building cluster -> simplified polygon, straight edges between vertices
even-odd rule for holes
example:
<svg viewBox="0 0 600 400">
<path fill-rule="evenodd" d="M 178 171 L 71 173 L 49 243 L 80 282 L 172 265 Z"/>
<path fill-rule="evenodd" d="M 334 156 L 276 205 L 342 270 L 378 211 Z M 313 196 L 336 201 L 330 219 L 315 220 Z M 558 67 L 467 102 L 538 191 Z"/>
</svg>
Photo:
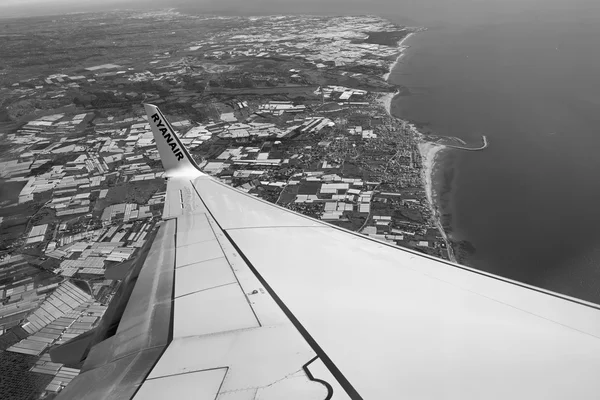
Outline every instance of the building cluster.
<svg viewBox="0 0 600 400">
<path fill-rule="evenodd" d="M 3 200 L 0 221 L 0 240 L 4 250 L 0 256 L 0 332 L 19 332 L 18 339 L 4 350 L 11 353 L 40 357 L 30 372 L 47 375 L 47 393 L 59 392 L 80 371 L 49 361 L 47 350 L 90 330 L 98 324 L 118 285 L 118 280 L 106 274 L 110 268 L 135 259 L 159 220 L 165 195 L 162 169 L 156 162 L 158 158 L 147 121 L 143 118 L 101 117 L 99 126 L 88 124 L 96 117 L 95 113 L 77 113 L 74 118 L 67 111 L 31 120 L 6 137 L 13 150 L 14 158 L 1 161 L 0 173 L 4 183 L 14 188 Z M 179 123 L 179 129 L 189 129 L 190 124 Z"/>
<path fill-rule="evenodd" d="M 324 100 L 338 101 L 340 105 L 344 104 L 357 105 L 366 105 L 370 104 L 364 100 L 369 91 L 350 88 L 342 86 L 333 85 L 329 85 L 324 87 L 319 87 L 315 92 L 315 94 L 321 95 Z"/>
<path fill-rule="evenodd" d="M 299 180 L 295 179 L 288 181 L 288 185 L 300 185 L 299 192 L 304 193 L 296 195 L 294 203 L 323 203 L 323 212 L 320 219 L 328 221 L 344 219 L 344 215 L 352 213 L 366 214 L 370 214 L 370 204 L 373 193 L 373 190 L 366 190 L 364 189 L 375 186 L 379 183 L 371 182 L 364 182 L 360 179 L 354 178 L 343 178 L 335 174 L 326 174 L 317 172 L 309 174 L 307 177 Z M 321 185 L 315 184 L 317 181 Z"/>
<path fill-rule="evenodd" d="M 397 25 L 377 17 L 367 16 L 330 17 L 305 16 L 301 19 L 291 16 L 270 16 L 268 17 L 256 17 L 259 23 L 248 27 L 241 33 L 226 31 L 206 40 L 198 41 L 186 49 L 191 52 L 203 52 L 207 58 L 217 60 L 226 58 L 247 57 L 281 57 L 300 58 L 318 68 L 337 67 L 356 64 L 358 59 L 362 65 L 384 67 L 390 64 L 389 59 L 398 55 L 401 49 L 397 47 L 365 42 L 371 32 L 398 31 Z M 292 70 L 295 76 L 301 71 Z"/>
<path fill-rule="evenodd" d="M 38 302 L 33 312 L 29 313 L 21 325 L 22 339 L 17 341 L 4 351 L 33 356 L 39 356 L 52 346 L 63 344 L 92 329 L 102 317 L 107 307 L 95 301 L 93 297 L 72 282 L 65 281 L 52 288 L 42 288 L 37 290 L 28 299 Z M 50 381 L 44 390 L 51 393 L 57 393 L 69 383 L 79 373 L 78 369 L 67 367 L 60 363 L 52 362 L 48 353 L 44 353 L 30 369 L 30 372 L 47 375 Z M 2 313 L 6 315 L 6 310 L 12 310 L 11 306 L 2 308 Z M 50 291 L 52 293 L 43 297 L 39 295 Z M 28 292 L 22 292 L 22 296 Z"/>
<path fill-rule="evenodd" d="M 30 145 L 15 139 L 14 146 L 28 146 L 17 158 L 3 162 L 1 172 L 6 183 L 19 187 L 12 199 L 3 201 L 3 210 L 15 210 L 0 217 L 0 237 L 11 253 L 3 253 L 0 265 L 0 332 L 19 332 L 18 337 L 4 350 L 8 353 L 28 357 L 38 357 L 36 363 L 27 370 L 42 380 L 45 393 L 59 393 L 80 371 L 51 361 L 47 350 L 70 340 L 92 329 L 98 324 L 118 286 L 118 280 L 106 274 L 110 268 L 134 260 L 147 240 L 161 214 L 165 194 L 162 168 L 147 163 L 157 160 L 153 143 L 146 145 L 147 129 L 147 121 L 128 121 L 131 127 L 124 128 L 123 119 L 114 118 L 115 124 L 102 126 L 103 131 L 70 140 L 70 133 L 48 135 L 44 129 L 53 130 L 53 124 L 65 117 L 54 117 L 44 128 L 25 133 L 32 139 Z M 129 193 L 138 185 L 151 185 L 141 198 Z M 23 218 L 29 218 L 29 222 L 19 225 L 19 230 L 12 236 L 10 225 Z M 31 206 L 40 208 L 39 216 L 29 214 Z M 132 198 L 124 203 L 123 197 Z"/>
<path fill-rule="evenodd" d="M 0 333 L 11 327 L 16 325 L 42 303 L 49 293 L 53 292 L 59 286 L 60 278 L 51 276 L 41 282 L 37 279 L 38 269 L 34 266 L 30 265 L 27 258 L 21 255 L 16 255 L 11 257 L 6 255 L 0 263 L 0 276 L 3 282 L 0 286 L 0 299 L 2 302 L 2 307 L 0 307 Z"/>
</svg>

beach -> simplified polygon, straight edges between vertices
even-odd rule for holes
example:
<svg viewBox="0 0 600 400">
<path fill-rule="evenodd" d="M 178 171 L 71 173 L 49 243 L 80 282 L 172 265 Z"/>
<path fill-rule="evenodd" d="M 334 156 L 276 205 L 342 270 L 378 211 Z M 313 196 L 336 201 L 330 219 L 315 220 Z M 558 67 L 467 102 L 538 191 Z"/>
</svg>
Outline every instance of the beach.
<svg viewBox="0 0 600 400">
<path fill-rule="evenodd" d="M 436 158 L 438 153 L 445 148 L 445 146 L 424 141 L 422 141 L 418 146 L 422 160 L 425 188 L 427 199 L 431 206 L 434 204 L 433 193 L 433 176 Z"/>
<path fill-rule="evenodd" d="M 393 98 L 397 95 L 398 91 L 394 93 L 388 93 L 381 96 L 376 100 L 386 110 L 387 114 L 393 117 L 391 113 L 391 105 Z"/>
<path fill-rule="evenodd" d="M 422 181 L 428 203 L 434 223 L 444 240 L 448 251 L 448 257 L 450 261 L 457 262 L 451 243 L 443 227 L 439 211 L 434 198 L 434 188 L 433 177 L 435 172 L 436 160 L 441 151 L 448 148 L 446 146 L 434 143 L 424 140 L 424 135 L 411 123 L 404 121 L 404 122 L 419 140 L 418 149 L 421 156 L 422 164 Z M 397 118 L 391 114 L 391 102 L 397 93 L 388 93 L 376 99 L 385 109 L 389 116 Z"/>
<path fill-rule="evenodd" d="M 420 155 L 421 153 L 423 173 L 423 179 L 427 198 L 434 222 L 445 242 L 447 247 L 449 260 L 453 262 L 457 262 L 451 243 L 443 227 L 438 208 L 435 201 L 434 194 L 433 178 L 435 171 L 436 159 L 442 150 L 447 149 L 446 146 L 425 141 L 421 141 L 418 146 Z M 415 131 L 417 130 L 411 126 Z"/>
<path fill-rule="evenodd" d="M 400 41 L 398 43 L 398 47 L 400 51 L 399 55 L 396 59 L 390 66 L 388 73 L 387 73 L 383 75 L 383 79 L 387 81 L 391 72 L 395 67 L 403 56 L 404 55 L 404 51 L 406 48 L 403 44 L 407 39 L 413 35 L 414 35 L 414 33 L 410 33 Z"/>
</svg>

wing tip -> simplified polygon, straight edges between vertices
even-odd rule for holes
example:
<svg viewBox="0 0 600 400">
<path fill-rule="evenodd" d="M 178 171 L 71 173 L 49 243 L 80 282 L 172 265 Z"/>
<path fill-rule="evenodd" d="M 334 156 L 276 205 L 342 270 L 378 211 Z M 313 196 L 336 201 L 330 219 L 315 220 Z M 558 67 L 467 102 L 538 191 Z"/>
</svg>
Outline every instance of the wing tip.
<svg viewBox="0 0 600 400">
<path fill-rule="evenodd" d="M 206 175 L 201 170 L 164 115 L 156 105 L 144 103 L 146 114 L 154 136 L 156 145 L 167 177 L 171 177 L 184 176 L 188 177 L 193 176 L 201 176 Z"/>
</svg>

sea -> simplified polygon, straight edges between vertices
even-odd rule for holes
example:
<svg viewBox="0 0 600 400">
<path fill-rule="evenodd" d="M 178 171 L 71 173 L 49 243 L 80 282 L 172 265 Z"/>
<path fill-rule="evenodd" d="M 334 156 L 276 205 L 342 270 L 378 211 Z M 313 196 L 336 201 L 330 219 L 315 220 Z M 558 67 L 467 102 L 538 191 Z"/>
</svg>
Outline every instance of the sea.
<svg viewBox="0 0 600 400">
<path fill-rule="evenodd" d="M 410 47 L 390 75 L 390 82 L 407 88 L 405 94 L 394 99 L 391 114 L 417 124 L 424 133 L 457 137 L 470 144 L 479 145 L 483 134 L 489 139 L 489 147 L 482 151 L 444 150 L 438 154 L 434 175 L 435 201 L 461 263 L 488 272 L 592 302 L 600 302 L 600 14 L 581 13 L 577 10 L 549 12 L 540 11 L 480 23 L 440 24 L 413 36 L 404 43 Z"/>
</svg>

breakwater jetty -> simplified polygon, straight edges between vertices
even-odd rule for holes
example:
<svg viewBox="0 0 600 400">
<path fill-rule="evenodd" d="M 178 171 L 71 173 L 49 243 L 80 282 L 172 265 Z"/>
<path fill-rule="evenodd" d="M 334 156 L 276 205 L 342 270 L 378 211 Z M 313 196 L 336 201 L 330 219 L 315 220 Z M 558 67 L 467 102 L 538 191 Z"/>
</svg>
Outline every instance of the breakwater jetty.
<svg viewBox="0 0 600 400">
<path fill-rule="evenodd" d="M 463 146 L 451 145 L 445 145 L 445 147 L 450 148 L 469 151 L 478 151 L 483 150 L 488 147 L 488 141 L 486 136 L 482 134 L 482 138 L 483 142 L 482 146 L 475 148 Z"/>
</svg>

